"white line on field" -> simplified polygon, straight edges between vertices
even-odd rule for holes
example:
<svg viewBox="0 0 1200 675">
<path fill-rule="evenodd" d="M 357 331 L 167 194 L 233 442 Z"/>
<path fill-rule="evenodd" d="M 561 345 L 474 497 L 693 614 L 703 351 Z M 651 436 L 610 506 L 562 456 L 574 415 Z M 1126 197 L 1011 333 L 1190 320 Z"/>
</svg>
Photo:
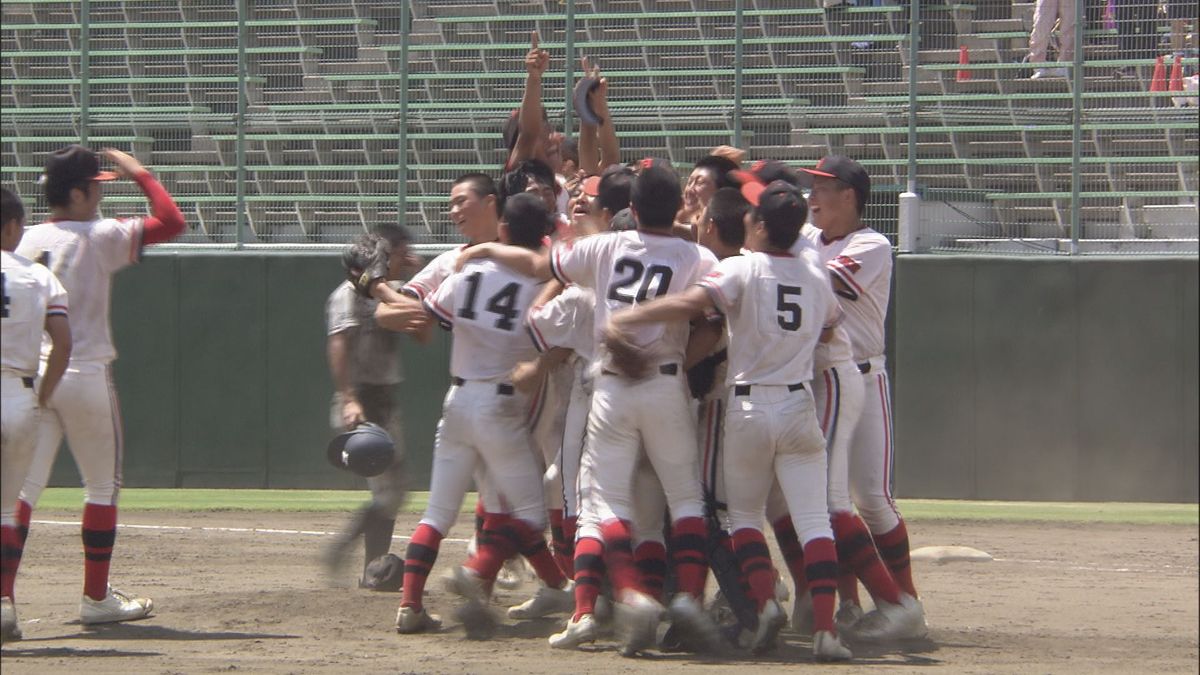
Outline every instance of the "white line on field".
<svg viewBox="0 0 1200 675">
<path fill-rule="evenodd" d="M 158 531 L 202 531 L 206 532 L 272 534 L 319 536 L 333 536 L 341 533 L 329 531 L 299 530 L 271 528 L 222 527 L 208 526 L 180 526 L 158 525 L 128 524 L 119 524 L 118 529 L 132 529 Z M 78 521 L 32 520 L 33 524 L 53 525 L 79 527 L 82 523 Z M 468 543 L 469 539 L 448 538 L 441 541 L 446 542 L 464 544 Z M 410 540 L 410 536 L 394 535 L 392 540 Z"/>
</svg>

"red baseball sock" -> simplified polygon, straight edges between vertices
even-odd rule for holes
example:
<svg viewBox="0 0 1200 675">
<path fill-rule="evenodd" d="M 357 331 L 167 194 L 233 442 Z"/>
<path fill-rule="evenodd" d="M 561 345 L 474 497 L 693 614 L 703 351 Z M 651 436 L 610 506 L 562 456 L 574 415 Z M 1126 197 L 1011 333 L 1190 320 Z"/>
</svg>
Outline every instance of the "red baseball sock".
<svg viewBox="0 0 1200 675">
<path fill-rule="evenodd" d="M 575 547 L 575 582 L 574 592 L 576 608 L 573 620 L 577 621 L 582 615 L 594 613 L 595 603 L 601 591 L 602 581 L 605 572 L 604 553 L 604 544 L 600 540 L 589 537 L 579 539 Z"/>
<path fill-rule="evenodd" d="M 857 587 L 854 575 L 861 578 L 869 593 L 875 598 L 897 605 L 900 599 L 900 589 L 891 573 L 878 556 L 867 527 L 860 517 L 850 512 L 838 512 L 831 515 L 831 520 L 836 543 L 839 562 L 839 589 L 843 586 L 841 569 L 849 568 L 852 572 L 851 580 L 857 595 Z"/>
<path fill-rule="evenodd" d="M 753 528 L 743 528 L 734 532 L 732 536 L 738 561 L 743 575 L 748 579 L 749 591 L 748 595 L 755 601 L 756 610 L 761 612 L 766 603 L 774 597 L 775 571 L 771 563 L 770 553 L 762 532 Z"/>
<path fill-rule="evenodd" d="M 804 553 L 797 536 L 790 516 L 783 516 L 775 521 L 772 526 L 782 555 L 794 582 L 797 598 L 808 590 L 808 584 L 804 569 Z"/>
<path fill-rule="evenodd" d="M 548 586 L 552 588 L 561 588 L 566 582 L 566 577 L 551 554 L 548 547 L 543 533 L 537 530 L 529 523 L 516 518 L 508 518 L 508 530 L 515 544 L 516 550 L 527 559 L 539 578 Z"/>
<path fill-rule="evenodd" d="M 836 549 L 832 539 L 819 538 L 809 541 L 804 547 L 804 553 L 807 563 L 805 571 L 813 601 L 814 631 L 834 631 L 834 614 L 835 610 L 838 567 Z"/>
<path fill-rule="evenodd" d="M 83 512 L 81 534 L 85 556 L 84 567 L 84 595 L 94 600 L 103 600 L 107 594 L 110 564 L 116 533 L 116 506 L 85 503 Z"/>
<path fill-rule="evenodd" d="M 422 523 L 418 526 L 411 539 L 406 551 L 405 569 L 403 583 L 403 598 L 400 606 L 408 606 L 420 611 L 423 607 L 423 590 L 429 573 L 436 560 L 443 535 L 430 525 Z"/>
<path fill-rule="evenodd" d="M 633 563 L 630 522 L 619 519 L 613 519 L 602 524 L 601 531 L 604 538 L 604 548 L 605 560 L 614 589 L 614 596 L 620 601 L 626 590 L 639 590 L 638 572 Z"/>
<path fill-rule="evenodd" d="M 680 518 L 673 523 L 671 535 L 672 560 L 679 592 L 684 592 L 699 600 L 703 598 L 704 588 L 708 573 L 708 568 L 705 550 L 707 539 L 707 526 L 701 517 Z"/>
<path fill-rule="evenodd" d="M 15 578 L 22 552 L 21 538 L 16 525 L 10 526 L 0 526 L 0 597 L 13 598 Z"/>
<path fill-rule="evenodd" d="M 475 525 L 474 534 L 477 542 L 482 535 L 484 527 L 484 522 L 487 514 L 482 499 L 478 499 L 475 508 Z"/>
<path fill-rule="evenodd" d="M 875 542 L 880 554 L 887 564 L 900 589 L 916 598 L 917 592 L 912 578 L 909 551 L 909 539 L 905 522 L 901 519 L 896 527 L 886 533 L 875 535 Z"/>
<path fill-rule="evenodd" d="M 506 531 L 509 519 L 506 514 L 489 514 L 484 516 L 481 534 L 476 541 L 475 555 L 463 565 L 473 571 L 477 576 L 490 586 L 505 561 L 515 553 L 515 546 L 508 537 Z"/>
<path fill-rule="evenodd" d="M 641 579 L 640 588 L 643 592 L 661 602 L 663 601 L 664 584 L 667 571 L 667 556 L 665 546 L 661 543 L 654 541 L 641 542 L 635 549 L 633 557 Z"/>
<path fill-rule="evenodd" d="M 17 530 L 20 537 L 20 542 L 22 551 L 28 537 L 31 520 L 32 507 L 28 502 L 18 499 L 16 512 Z"/>
</svg>

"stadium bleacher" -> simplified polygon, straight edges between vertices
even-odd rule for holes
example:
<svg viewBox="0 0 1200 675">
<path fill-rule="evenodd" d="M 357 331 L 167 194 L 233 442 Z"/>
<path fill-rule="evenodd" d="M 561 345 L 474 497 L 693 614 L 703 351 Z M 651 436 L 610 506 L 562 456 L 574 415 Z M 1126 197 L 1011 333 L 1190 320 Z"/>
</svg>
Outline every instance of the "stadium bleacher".
<svg viewBox="0 0 1200 675">
<path fill-rule="evenodd" d="M 259 242 L 339 242 L 377 222 L 399 217 L 400 166 L 407 168 L 405 219 L 429 244 L 455 238 L 443 206 L 450 181 L 460 171 L 500 168 L 500 127 L 520 99 L 525 78 L 521 61 L 533 30 L 556 58 L 545 79 L 545 100 L 552 119 L 561 120 L 567 83 L 562 62 L 567 23 L 557 0 L 428 0 L 410 3 L 408 116 L 398 110 L 403 64 L 401 8 L 394 0 L 273 0 L 253 3 L 245 31 L 245 138 L 247 222 Z M 35 179 L 46 152 L 80 138 L 87 96 L 87 142 L 131 149 L 162 176 L 192 223 L 186 242 L 230 242 L 235 234 L 239 26 L 234 6 L 169 0 L 92 0 L 86 59 L 81 52 L 82 22 L 76 2 L 2 0 L 2 181 L 41 210 Z M 918 82 L 918 182 L 927 199 L 982 204 L 1003 235 L 1060 237 L 1070 224 L 1072 93 L 1069 79 L 1029 80 L 1031 65 L 1019 63 L 1026 51 L 1033 3 L 985 1 L 923 6 Z M 842 4 L 826 10 L 818 0 L 746 0 L 741 121 L 750 155 L 807 164 L 832 151 L 854 155 L 872 170 L 880 197 L 867 217 L 879 230 L 895 234 L 896 198 L 908 179 L 909 10 L 902 4 Z M 611 107 L 625 157 L 664 156 L 684 168 L 714 146 L 730 142 L 735 126 L 735 16 L 728 3 L 714 0 L 578 0 L 574 53 L 595 58 L 611 81 Z M 1148 94 L 1154 60 L 1117 60 L 1111 31 L 1089 30 L 1084 65 L 1082 175 L 1084 236 L 1151 236 L 1146 208 L 1195 202 L 1198 169 L 1197 108 L 1171 107 L 1171 92 Z M 138 202 L 135 189 L 114 185 L 115 205 Z M 1112 69 L 1134 65 L 1138 77 L 1114 80 Z M 401 154 L 398 131 L 406 118 L 407 145 Z M 968 47 L 970 64 L 959 64 L 959 45 Z"/>
</svg>

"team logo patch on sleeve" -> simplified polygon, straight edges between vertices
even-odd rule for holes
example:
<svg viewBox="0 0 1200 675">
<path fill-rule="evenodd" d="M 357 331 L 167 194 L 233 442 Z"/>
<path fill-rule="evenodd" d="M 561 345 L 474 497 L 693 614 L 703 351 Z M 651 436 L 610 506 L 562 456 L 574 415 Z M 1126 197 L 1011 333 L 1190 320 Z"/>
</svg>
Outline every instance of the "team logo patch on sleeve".
<svg viewBox="0 0 1200 675">
<path fill-rule="evenodd" d="M 859 262 L 848 256 L 840 255 L 835 258 L 835 260 L 853 273 L 856 273 L 862 268 Z"/>
</svg>

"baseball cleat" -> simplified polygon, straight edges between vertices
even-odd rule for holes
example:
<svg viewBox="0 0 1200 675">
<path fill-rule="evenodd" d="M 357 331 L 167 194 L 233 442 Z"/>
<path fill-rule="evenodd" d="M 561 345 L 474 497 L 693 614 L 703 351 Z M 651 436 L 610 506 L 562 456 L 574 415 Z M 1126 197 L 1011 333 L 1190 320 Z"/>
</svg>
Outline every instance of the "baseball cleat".
<svg viewBox="0 0 1200 675">
<path fill-rule="evenodd" d="M 781 605 L 791 599 L 790 589 L 781 576 L 780 577 L 777 572 L 774 591 L 774 597 Z"/>
<path fill-rule="evenodd" d="M 97 601 L 85 595 L 81 598 L 80 613 L 81 624 L 89 625 L 136 620 L 148 617 L 153 611 L 153 601 L 148 598 L 134 598 L 109 586 L 104 599 Z"/>
<path fill-rule="evenodd" d="M 22 636 L 17 617 L 14 604 L 12 599 L 8 597 L 4 597 L 0 599 L 0 642 L 6 642 L 20 640 Z"/>
<path fill-rule="evenodd" d="M 925 637 L 928 631 L 924 616 L 923 607 L 919 600 L 908 594 L 901 594 L 900 603 L 896 604 L 879 601 L 875 610 L 867 614 L 854 626 L 852 637 L 866 641 L 875 641 L 917 639 Z"/>
<path fill-rule="evenodd" d="M 812 634 L 814 622 L 812 597 L 810 592 L 807 591 L 798 595 L 793 605 L 791 620 L 791 627 L 792 631 L 801 636 L 808 636 Z"/>
<path fill-rule="evenodd" d="M 584 643 L 590 643 L 595 641 L 598 631 L 595 618 L 592 614 L 583 614 L 577 621 L 573 617 L 569 619 L 564 630 L 550 636 L 548 640 L 551 647 L 561 649 L 573 649 Z"/>
<path fill-rule="evenodd" d="M 721 646 L 721 636 L 716 624 L 708 613 L 704 611 L 700 601 L 686 593 L 676 593 L 669 606 L 669 614 L 673 627 L 677 630 L 679 643 L 686 648 L 699 652 L 710 652 Z"/>
<path fill-rule="evenodd" d="M 553 614 L 574 611 L 574 605 L 573 582 L 569 582 L 563 589 L 556 589 L 544 585 L 540 586 L 533 596 L 521 604 L 509 608 L 507 614 L 508 618 L 521 620 L 541 618 Z"/>
<path fill-rule="evenodd" d="M 398 611 L 396 622 L 397 633 L 406 634 L 425 632 L 437 632 L 442 628 L 442 622 L 440 617 L 431 614 L 424 608 L 417 610 L 409 606 L 401 606 Z"/>
<path fill-rule="evenodd" d="M 857 602 L 848 600 L 841 603 L 835 615 L 835 624 L 839 632 L 845 633 L 849 633 L 853 632 L 858 623 L 865 616 L 865 612 Z"/>
<path fill-rule="evenodd" d="M 660 603 L 644 593 L 631 590 L 625 593 L 622 602 L 617 603 L 615 610 L 615 620 L 622 644 L 620 652 L 623 656 L 633 656 L 656 643 L 657 627 L 665 610 Z"/>
<path fill-rule="evenodd" d="M 495 584 L 498 588 L 505 590 L 513 590 L 521 586 L 527 576 L 526 572 L 527 568 L 524 559 L 519 556 L 506 560 L 496 577 Z"/>
<path fill-rule="evenodd" d="M 749 648 L 752 653 L 760 654 L 774 647 L 777 635 L 787 621 L 785 614 L 777 601 L 772 599 L 767 601 L 763 608 L 758 614 L 758 626 L 753 635 Z"/>
<path fill-rule="evenodd" d="M 443 579 L 446 591 L 463 597 L 464 601 L 455 611 L 455 616 L 463 625 L 468 637 L 472 639 L 488 639 L 494 635 L 497 622 L 488 605 L 490 593 L 486 590 L 484 582 L 471 569 L 460 566 L 449 571 Z"/>
<path fill-rule="evenodd" d="M 813 655 L 815 660 L 824 662 L 849 660 L 853 657 L 852 653 L 841 641 L 837 635 L 829 631 L 818 631 L 813 636 Z"/>
</svg>

